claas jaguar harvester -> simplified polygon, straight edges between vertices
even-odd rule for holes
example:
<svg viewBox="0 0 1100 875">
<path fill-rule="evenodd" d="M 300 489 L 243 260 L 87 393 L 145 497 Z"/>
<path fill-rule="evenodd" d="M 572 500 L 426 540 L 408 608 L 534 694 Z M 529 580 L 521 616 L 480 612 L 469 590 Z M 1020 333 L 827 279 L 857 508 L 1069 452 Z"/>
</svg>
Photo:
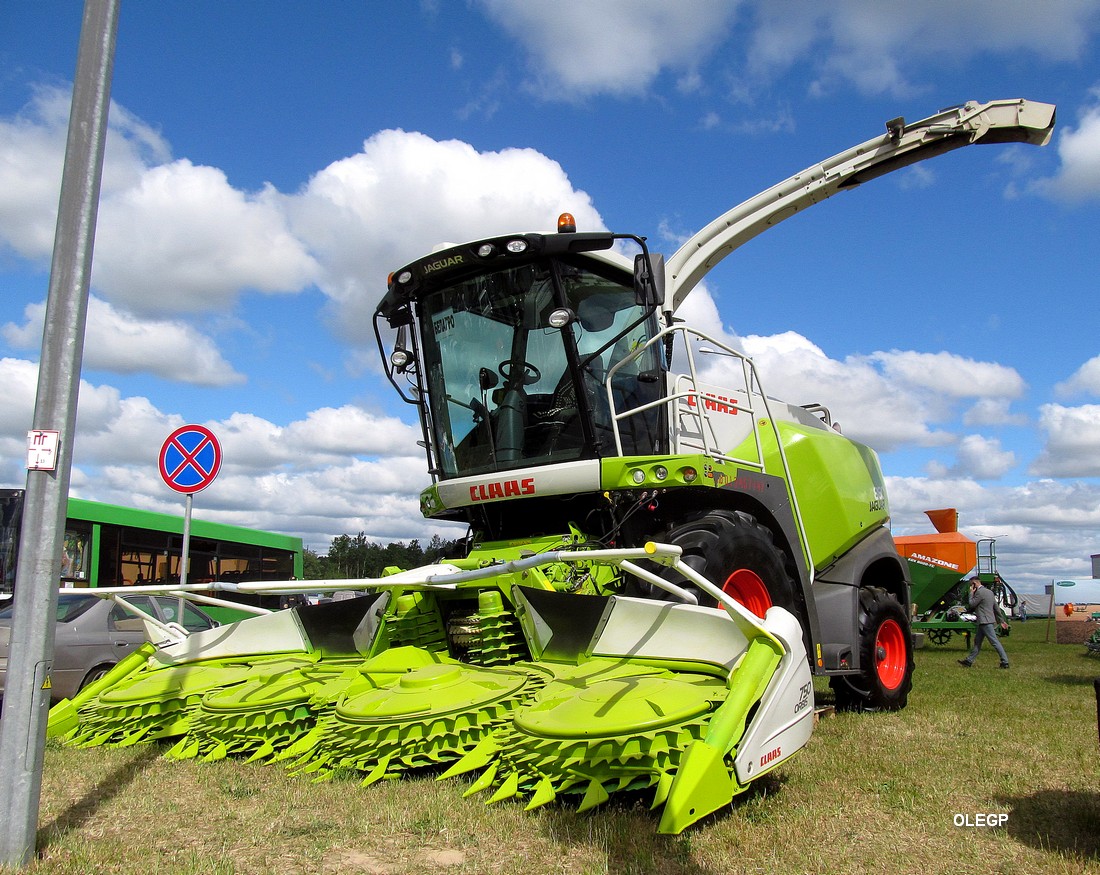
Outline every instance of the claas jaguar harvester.
<svg viewBox="0 0 1100 875">
<path fill-rule="evenodd" d="M 839 708 L 893 711 L 906 706 L 913 668 L 907 572 L 888 531 L 889 507 L 876 454 L 833 429 L 828 409 L 776 400 L 744 353 L 675 315 L 688 294 L 715 264 L 753 236 L 811 204 L 898 168 L 970 143 L 1047 142 L 1054 122 L 1053 106 L 1012 99 L 957 107 L 915 123 L 889 121 L 886 133 L 815 165 L 720 216 L 666 261 L 638 235 L 579 231 L 564 214 L 555 233 L 518 233 L 444 247 L 395 271 L 374 318 L 388 378 L 418 414 L 431 482 L 420 496 L 426 518 L 465 522 L 470 533 L 459 555 L 419 569 L 390 569 L 380 579 L 324 582 L 329 589 L 362 589 L 364 597 L 284 610 L 223 627 L 149 646 L 52 713 L 50 731 L 74 744 L 123 744 L 175 737 L 170 756 L 275 760 L 316 779 L 357 772 L 367 784 L 429 766 L 442 778 L 465 776 L 466 794 L 536 807 L 570 796 L 588 810 L 618 791 L 644 791 L 660 811 L 659 831 L 674 834 L 718 808 L 804 747 L 813 729 L 814 676 L 828 676 Z M 221 589 L 301 591 L 302 581 L 279 584 L 222 584 Z"/>
</svg>

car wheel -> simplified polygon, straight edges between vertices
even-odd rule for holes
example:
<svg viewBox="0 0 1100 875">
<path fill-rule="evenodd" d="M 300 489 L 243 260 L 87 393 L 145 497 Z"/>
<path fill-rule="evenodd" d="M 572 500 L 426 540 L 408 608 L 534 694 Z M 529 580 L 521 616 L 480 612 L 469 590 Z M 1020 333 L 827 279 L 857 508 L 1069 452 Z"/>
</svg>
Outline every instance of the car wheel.
<svg viewBox="0 0 1100 875">
<path fill-rule="evenodd" d="M 112 665 L 101 665 L 90 670 L 81 682 L 79 689 L 82 689 L 103 678 L 113 667 Z"/>
</svg>

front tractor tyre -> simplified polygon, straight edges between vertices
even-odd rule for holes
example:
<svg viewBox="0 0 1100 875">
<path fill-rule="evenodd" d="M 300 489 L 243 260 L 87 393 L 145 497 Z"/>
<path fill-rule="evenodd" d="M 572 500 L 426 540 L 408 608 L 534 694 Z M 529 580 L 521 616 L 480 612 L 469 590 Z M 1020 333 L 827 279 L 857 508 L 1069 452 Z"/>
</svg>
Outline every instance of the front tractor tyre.
<svg viewBox="0 0 1100 875">
<path fill-rule="evenodd" d="M 734 600 L 761 618 L 772 605 L 783 607 L 800 617 L 794 596 L 794 585 L 786 556 L 774 543 L 772 532 L 749 514 L 738 511 L 710 511 L 671 530 L 663 539 L 682 548 L 682 558 L 685 563 L 719 587 Z M 716 601 L 704 593 L 698 592 L 700 604 L 716 606 Z M 675 574 L 677 585 L 686 585 L 682 578 Z"/>
<path fill-rule="evenodd" d="M 912 684 L 914 661 L 910 625 L 904 609 L 895 596 L 880 588 L 865 587 L 860 590 L 859 624 L 860 674 L 836 676 L 831 680 L 838 710 L 863 711 L 896 711 L 905 707 Z"/>
</svg>

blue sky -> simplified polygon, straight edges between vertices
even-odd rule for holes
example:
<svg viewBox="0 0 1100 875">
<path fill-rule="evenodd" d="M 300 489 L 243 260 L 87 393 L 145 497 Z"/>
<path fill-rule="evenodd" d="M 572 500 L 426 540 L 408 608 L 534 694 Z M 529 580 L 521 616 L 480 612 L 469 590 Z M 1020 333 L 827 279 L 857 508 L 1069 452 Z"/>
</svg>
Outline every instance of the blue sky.
<svg viewBox="0 0 1100 875">
<path fill-rule="evenodd" d="M 640 233 L 664 253 L 728 208 L 804 167 L 882 132 L 887 118 L 917 119 L 963 101 L 1022 97 L 1058 104 L 1058 126 L 1050 146 L 973 147 L 902 171 L 816 206 L 754 240 L 712 272 L 686 305 L 692 317 L 753 353 L 770 393 L 791 401 L 827 403 L 847 433 L 880 450 L 898 534 L 930 530 L 923 509 L 958 506 L 963 529 L 974 536 L 997 536 L 1004 576 L 1026 590 L 1061 577 L 1087 577 L 1100 544 L 1100 354 L 1095 299 L 1100 188 L 1100 0 L 1052 0 L 1041 5 L 982 0 L 949 3 L 579 2 L 182 2 L 124 3 L 121 11 L 72 489 L 80 497 L 179 512 L 183 503 L 158 480 L 156 460 L 161 441 L 183 422 L 202 422 L 222 438 L 226 461 L 217 482 L 195 498 L 196 516 L 297 533 L 322 552 L 335 534 L 362 532 L 382 542 L 441 532 L 418 519 L 415 497 L 427 479 L 413 418 L 379 374 L 369 319 L 390 270 L 444 242 L 513 230 L 550 230 L 559 211 L 571 210 L 584 228 Z M 0 7 L 0 486 L 21 486 L 82 4 L 11 1 Z"/>
</svg>

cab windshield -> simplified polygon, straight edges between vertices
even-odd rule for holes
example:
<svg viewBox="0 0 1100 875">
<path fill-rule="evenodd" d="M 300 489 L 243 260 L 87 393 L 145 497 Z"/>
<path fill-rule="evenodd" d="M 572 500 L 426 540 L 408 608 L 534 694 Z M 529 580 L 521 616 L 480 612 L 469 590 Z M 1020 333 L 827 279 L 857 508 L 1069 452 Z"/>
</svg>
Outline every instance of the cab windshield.
<svg viewBox="0 0 1100 875">
<path fill-rule="evenodd" d="M 483 274 L 427 294 L 420 302 L 421 335 L 437 462 L 444 478 L 615 453 L 611 417 L 605 382 L 608 369 L 650 338 L 655 330 L 654 313 L 636 304 L 633 288 L 608 272 L 555 258 Z M 659 356 L 655 347 L 617 373 L 613 387 L 617 411 L 658 399 L 661 384 Z M 654 453 L 659 445 L 656 410 L 652 415 L 633 417 L 620 427 L 626 454 Z M 550 313 L 567 307 L 576 317 L 563 329 L 550 326 Z"/>
</svg>

